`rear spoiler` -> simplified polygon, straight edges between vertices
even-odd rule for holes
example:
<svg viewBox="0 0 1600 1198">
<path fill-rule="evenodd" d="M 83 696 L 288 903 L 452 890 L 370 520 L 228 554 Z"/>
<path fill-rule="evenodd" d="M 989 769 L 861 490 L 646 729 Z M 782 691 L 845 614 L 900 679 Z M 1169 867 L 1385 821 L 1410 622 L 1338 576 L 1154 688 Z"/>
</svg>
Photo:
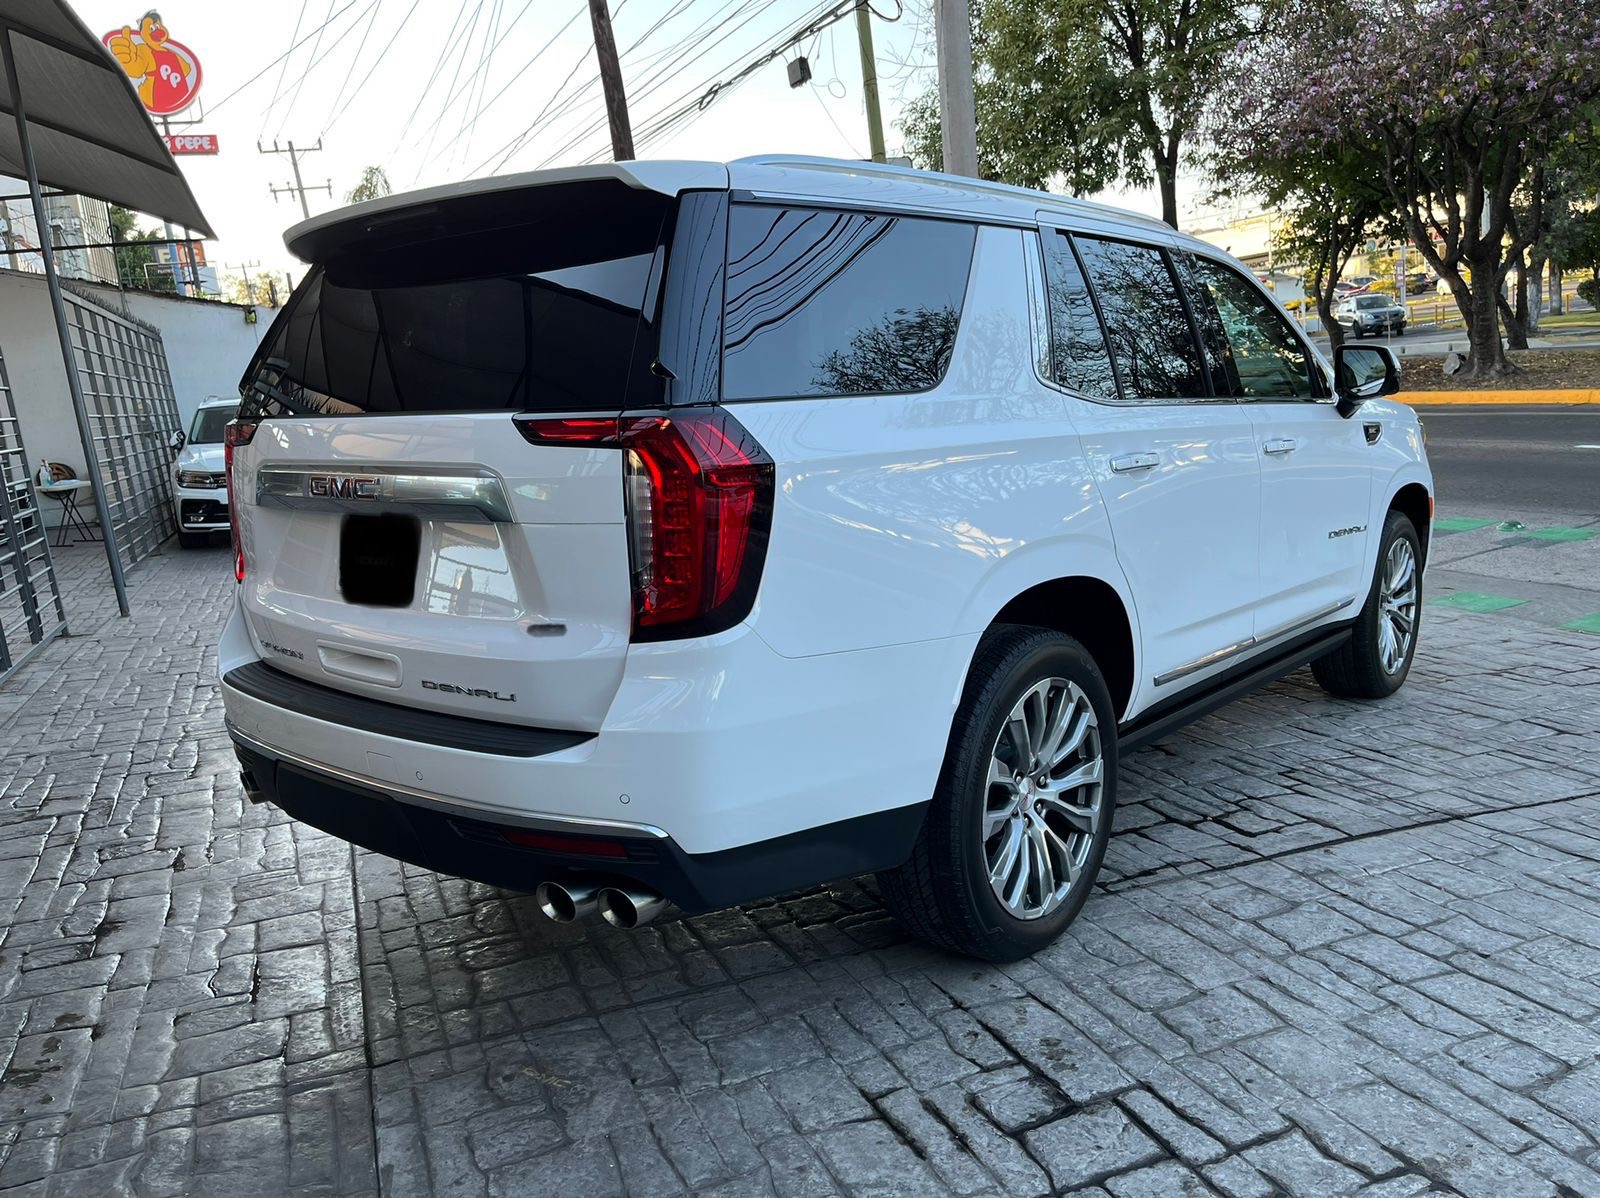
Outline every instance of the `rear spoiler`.
<svg viewBox="0 0 1600 1198">
<path fill-rule="evenodd" d="M 485 201 L 522 191 L 573 182 L 614 180 L 632 188 L 673 196 L 687 190 L 726 190 L 729 186 L 729 170 L 723 163 L 684 161 L 631 161 L 530 172 L 471 180 L 389 196 L 334 210 L 294 225 L 284 235 L 286 247 L 304 262 L 325 260 L 331 248 L 380 232 L 385 226 L 403 222 L 422 213 Z"/>
</svg>

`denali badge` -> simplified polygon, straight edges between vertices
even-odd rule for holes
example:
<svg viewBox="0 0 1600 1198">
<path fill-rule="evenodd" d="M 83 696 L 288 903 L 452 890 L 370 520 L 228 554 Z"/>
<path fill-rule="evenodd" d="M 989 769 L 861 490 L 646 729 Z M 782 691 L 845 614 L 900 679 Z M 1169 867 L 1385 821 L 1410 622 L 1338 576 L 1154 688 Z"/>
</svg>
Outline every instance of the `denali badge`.
<svg viewBox="0 0 1600 1198">
<path fill-rule="evenodd" d="M 1352 526 L 1346 528 L 1331 530 L 1328 535 L 1329 539 L 1335 539 L 1364 532 L 1367 526 Z"/>
<path fill-rule="evenodd" d="M 478 688 L 469 688 L 423 679 L 420 685 L 425 689 L 471 697 L 485 698 L 505 702 L 516 702 L 516 694 L 502 695 L 497 691 Z"/>
<path fill-rule="evenodd" d="M 261 640 L 260 644 L 263 648 L 281 655 L 298 660 L 304 660 L 304 653 L 288 648 L 267 640 Z"/>
<path fill-rule="evenodd" d="M 361 499 L 375 500 L 379 497 L 380 479 L 372 477 L 313 475 L 306 478 L 309 495 L 324 498 Z"/>
</svg>

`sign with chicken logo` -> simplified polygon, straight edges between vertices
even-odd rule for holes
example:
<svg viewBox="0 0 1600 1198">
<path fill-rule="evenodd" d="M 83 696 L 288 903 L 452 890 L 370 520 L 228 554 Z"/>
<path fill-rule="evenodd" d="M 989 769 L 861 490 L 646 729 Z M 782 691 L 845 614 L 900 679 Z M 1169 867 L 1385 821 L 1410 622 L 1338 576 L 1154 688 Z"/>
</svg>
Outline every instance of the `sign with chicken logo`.
<svg viewBox="0 0 1600 1198">
<path fill-rule="evenodd" d="M 145 108 L 155 117 L 176 115 L 194 102 L 200 89 L 202 77 L 200 62 L 195 54 L 181 43 L 172 40 L 158 12 L 151 10 L 141 18 L 137 29 L 127 26 L 104 35 L 102 41 L 131 79 Z"/>
</svg>

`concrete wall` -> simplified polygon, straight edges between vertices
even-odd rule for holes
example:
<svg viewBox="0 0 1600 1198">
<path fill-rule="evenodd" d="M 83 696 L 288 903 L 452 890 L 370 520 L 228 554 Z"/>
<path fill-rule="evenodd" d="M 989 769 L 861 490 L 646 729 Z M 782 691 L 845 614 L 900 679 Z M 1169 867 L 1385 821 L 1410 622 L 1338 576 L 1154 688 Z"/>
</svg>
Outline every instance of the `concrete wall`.
<svg viewBox="0 0 1600 1198">
<path fill-rule="evenodd" d="M 24 442 L 30 457 L 30 471 L 37 471 L 39 459 L 68 463 L 83 477 L 85 461 L 72 409 L 60 348 L 43 275 L 0 271 L 0 354 L 4 359 Z"/>
<path fill-rule="evenodd" d="M 32 472 L 41 459 L 69 464 L 83 477 L 86 471 L 44 276 L 0 269 L 0 345 Z M 197 406 L 211 395 L 236 396 L 238 380 L 275 313 L 262 307 L 258 325 L 247 324 L 240 305 L 139 293 L 120 293 L 116 288 L 76 283 L 75 288 L 93 293 L 101 307 L 124 312 L 161 330 L 183 428 L 187 430 Z M 45 509 L 53 524 L 53 509 Z"/>
<path fill-rule="evenodd" d="M 257 308 L 258 323 L 247 324 L 243 305 L 141 292 L 121 292 L 111 287 L 80 284 L 110 310 L 124 312 L 161 330 L 183 428 L 187 431 L 197 407 L 210 396 L 237 397 L 239 379 L 276 312 L 264 307 Z"/>
</svg>

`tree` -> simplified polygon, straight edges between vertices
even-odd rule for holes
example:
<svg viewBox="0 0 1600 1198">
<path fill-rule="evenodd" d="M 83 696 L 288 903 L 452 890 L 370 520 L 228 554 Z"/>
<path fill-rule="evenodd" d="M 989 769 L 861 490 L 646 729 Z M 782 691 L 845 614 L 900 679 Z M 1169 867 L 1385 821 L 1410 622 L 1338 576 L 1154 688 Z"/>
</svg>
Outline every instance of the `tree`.
<svg viewBox="0 0 1600 1198">
<path fill-rule="evenodd" d="M 1298 266 L 1308 295 L 1314 298 L 1321 323 L 1335 349 L 1343 342 L 1343 329 L 1331 317 L 1337 284 L 1350 260 L 1367 242 L 1392 232 L 1398 225 L 1387 191 L 1372 175 L 1362 154 L 1332 150 L 1317 142 L 1287 142 L 1274 136 L 1268 124 L 1276 118 L 1270 108 L 1253 108 L 1245 120 L 1238 111 L 1233 88 L 1217 92 L 1207 113 L 1206 136 L 1212 148 L 1210 167 L 1220 197 L 1250 196 L 1278 214 L 1281 222 L 1273 236 L 1274 255 L 1279 261 Z M 1248 59 L 1254 51 L 1247 43 L 1237 47 L 1231 62 Z"/>
<path fill-rule="evenodd" d="M 268 272 L 259 272 L 248 277 L 248 286 L 245 275 L 231 273 L 223 277 L 222 289 L 224 297 L 228 302 L 274 308 L 278 306 L 280 295 L 276 279 Z"/>
<path fill-rule="evenodd" d="M 374 165 L 364 168 L 359 183 L 347 193 L 345 198 L 347 203 L 357 203 L 389 195 L 393 189 L 383 167 Z"/>
<path fill-rule="evenodd" d="M 1034 188 L 1059 178 L 1075 193 L 1097 190 L 1119 179 L 1132 186 L 1156 186 L 1161 193 L 1163 220 L 1176 228 L 1178 216 L 1176 179 L 1179 163 L 1198 130 L 1208 94 L 1224 86 L 1222 52 L 1250 32 L 1254 9 L 1224 0 L 987 0 L 975 11 L 974 54 L 980 169 L 985 176 Z M 937 94 L 930 93 L 911 103 L 901 121 L 907 152 L 921 164 L 936 167 L 940 164 Z"/>
<path fill-rule="evenodd" d="M 115 242 L 114 256 L 121 286 L 176 293 L 177 289 L 171 270 L 146 271 L 145 267 L 155 262 L 153 244 L 162 243 L 162 233 L 156 229 L 142 230 L 138 228 L 138 214 L 120 206 L 109 205 L 110 241 Z"/>
<path fill-rule="evenodd" d="M 1480 378 L 1510 369 L 1500 338 L 1501 293 L 1508 271 L 1520 260 L 1542 225 L 1545 159 L 1574 129 L 1591 125 L 1583 110 L 1600 99 L 1600 5 L 1593 0 L 1340 0 L 1292 0 L 1285 21 L 1234 55 L 1237 112 L 1284 154 L 1311 147 L 1357 156 L 1388 193 L 1411 241 L 1449 288 L 1468 325 L 1468 372 Z M 1518 220 L 1513 205 L 1526 196 L 1527 214 Z M 1372 63 L 1396 64 L 1380 73 Z"/>
</svg>

